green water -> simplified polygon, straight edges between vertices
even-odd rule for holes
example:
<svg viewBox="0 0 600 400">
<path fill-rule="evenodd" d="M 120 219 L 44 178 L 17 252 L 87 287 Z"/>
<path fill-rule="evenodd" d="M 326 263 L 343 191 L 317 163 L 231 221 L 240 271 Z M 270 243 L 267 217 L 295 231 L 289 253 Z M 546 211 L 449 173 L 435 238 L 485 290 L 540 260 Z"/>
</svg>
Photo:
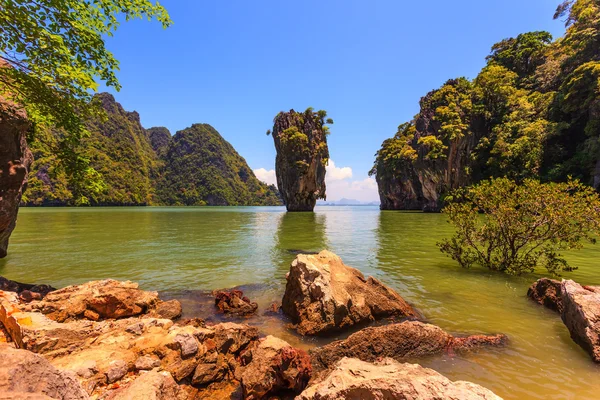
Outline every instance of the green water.
<svg viewBox="0 0 600 400">
<path fill-rule="evenodd" d="M 320 207 L 315 213 L 287 214 L 280 208 L 250 208 L 160 208 L 22 209 L 12 238 L 8 257 L 0 261 L 0 275 L 22 282 L 48 283 L 58 287 L 102 278 L 127 279 L 139 282 L 143 288 L 162 291 L 168 296 L 182 298 L 187 315 L 207 313 L 199 304 L 207 299 L 203 291 L 247 284 L 247 292 L 263 306 L 281 298 L 289 265 L 298 251 L 317 251 L 327 248 L 341 256 L 346 263 L 380 279 L 397 290 L 431 322 L 453 333 L 506 333 L 511 344 L 505 349 L 487 350 L 464 356 L 442 356 L 420 361 L 453 379 L 464 379 L 484 385 L 506 399 L 594 399 L 600 397 L 600 369 L 570 338 L 558 315 L 526 299 L 527 288 L 538 276 L 511 277 L 479 269 L 463 270 L 441 254 L 435 246 L 436 241 L 452 232 L 443 215 L 399 212 L 380 212 L 376 207 Z M 592 246 L 569 256 L 570 261 L 581 268 L 567 276 L 583 284 L 600 286 L 599 246 Z M 258 318 L 250 322 L 260 326 L 264 332 L 277 334 L 298 345 L 311 346 L 314 342 L 301 343 L 279 320 Z"/>
</svg>

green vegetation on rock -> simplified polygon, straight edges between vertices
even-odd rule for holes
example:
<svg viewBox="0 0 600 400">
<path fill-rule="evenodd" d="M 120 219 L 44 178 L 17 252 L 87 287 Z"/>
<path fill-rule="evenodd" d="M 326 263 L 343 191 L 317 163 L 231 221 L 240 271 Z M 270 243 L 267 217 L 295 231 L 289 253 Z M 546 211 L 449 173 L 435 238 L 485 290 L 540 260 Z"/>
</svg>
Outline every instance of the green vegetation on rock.
<svg viewBox="0 0 600 400">
<path fill-rule="evenodd" d="M 401 125 L 394 137 L 385 141 L 376 155 L 376 161 L 371 173 L 376 175 L 379 186 L 382 208 L 438 210 L 442 207 L 444 195 L 452 190 L 495 177 L 507 177 L 520 182 L 528 178 L 550 181 L 566 181 L 570 175 L 595 188 L 600 188 L 600 4 L 594 0 L 565 1 L 559 6 L 555 18 L 566 18 L 567 30 L 565 36 L 554 41 L 548 32 L 531 32 L 501 41 L 493 46 L 487 65 L 473 81 L 461 78 L 451 80 L 421 99 L 419 112 L 410 123 Z"/>
<path fill-rule="evenodd" d="M 441 250 L 465 268 L 478 265 L 516 275 L 534 271 L 537 266 L 544 267 L 553 274 L 575 269 L 560 255 L 560 251 L 583 248 L 583 241 L 595 242 L 600 230 L 600 198 L 594 189 L 575 180 L 569 180 L 564 183 L 542 183 L 533 179 L 525 179 L 521 185 L 505 177 L 484 181 L 467 189 L 458 189 L 446 198 L 447 205 L 443 210 L 456 230 L 456 235 L 437 244 Z"/>
</svg>

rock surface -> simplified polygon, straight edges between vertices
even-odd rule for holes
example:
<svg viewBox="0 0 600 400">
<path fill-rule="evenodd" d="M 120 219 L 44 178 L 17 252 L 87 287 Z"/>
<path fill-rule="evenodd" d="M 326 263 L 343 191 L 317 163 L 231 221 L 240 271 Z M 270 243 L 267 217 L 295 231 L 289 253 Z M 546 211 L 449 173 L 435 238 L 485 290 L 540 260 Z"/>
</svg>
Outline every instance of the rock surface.
<svg viewBox="0 0 600 400">
<path fill-rule="evenodd" d="M 508 339 L 503 335 L 478 335 L 463 337 L 455 337 L 436 326 L 415 321 L 406 321 L 401 323 L 377 327 L 365 328 L 353 334 L 344 340 L 336 341 L 310 351 L 313 366 L 315 373 L 319 373 L 332 367 L 344 357 L 355 358 L 368 362 L 373 362 L 379 359 L 388 357 L 401 361 L 411 360 L 445 352 L 466 351 L 487 346 L 504 346 Z"/>
<path fill-rule="evenodd" d="M 24 110 L 0 97 L 0 259 L 7 255 L 8 242 L 11 234 L 15 227 L 19 205 L 21 201 L 23 191 L 27 183 L 27 177 L 29 169 L 33 160 L 33 156 L 27 145 L 26 138 L 30 125 Z"/>
<path fill-rule="evenodd" d="M 287 112 L 280 112 L 275 118 L 272 134 L 276 150 L 276 166 L 277 186 L 288 211 L 313 211 L 318 199 L 326 199 L 326 189 L 325 180 L 326 168 L 329 157 L 326 134 L 327 128 L 323 119 L 320 115 L 309 109 L 302 113 L 291 110 Z"/>
<path fill-rule="evenodd" d="M 177 400 L 179 399 L 184 400 L 183 393 L 171 375 L 167 372 L 150 371 L 141 375 L 128 385 L 118 389 L 107 397 L 107 400 Z"/>
<path fill-rule="evenodd" d="M 367 363 L 356 359 L 344 358 L 337 363 L 335 367 L 323 380 L 312 385 L 295 399 L 300 400 L 326 400 L 349 399 L 374 400 L 389 399 L 414 399 L 491 400 L 500 400 L 502 399 L 489 390 L 473 383 L 461 381 L 453 382 L 433 370 L 414 364 L 402 364 L 388 358 L 374 364 Z"/>
<path fill-rule="evenodd" d="M 386 317 L 416 317 L 417 313 L 401 296 L 373 277 L 365 278 L 361 272 L 344 264 L 340 257 L 328 251 L 323 251 L 317 255 L 307 255 L 301 254 L 292 262 L 282 303 L 283 312 L 292 318 L 299 333 L 303 335 L 320 335 L 343 330 L 357 324 L 362 324 Z"/>
<path fill-rule="evenodd" d="M 215 292 L 215 305 L 221 313 L 240 316 L 248 316 L 256 313 L 258 306 L 257 302 L 252 302 L 245 296 L 241 290 L 233 289 L 235 290 L 223 290 Z"/>
<path fill-rule="evenodd" d="M 298 394 L 305 388 L 310 379 L 312 370 L 309 356 L 305 351 L 294 348 L 284 341 L 268 335 L 242 356 L 248 364 L 244 369 L 241 378 L 245 398 L 252 400 L 267 398 L 271 395 L 283 391 L 287 391 Z"/>
<path fill-rule="evenodd" d="M 561 318 L 568 329 L 572 339 L 591 355 L 592 359 L 596 362 L 600 362 L 600 288 L 588 287 L 584 287 L 571 280 L 563 280 L 561 284 L 561 293 L 562 309 Z"/>
<path fill-rule="evenodd" d="M 0 344 L 0 398 L 22 399 L 27 398 L 49 398 L 67 400 L 73 400 L 88 399 L 88 395 L 83 389 L 73 374 L 59 370 L 43 357 L 25 350 L 16 349 L 5 344 Z"/>
<path fill-rule="evenodd" d="M 21 300 L 27 302 L 34 300 L 40 300 L 50 292 L 56 290 L 54 287 L 44 284 L 26 284 L 14 281 L 12 281 L 0 276 L 0 290 L 4 291 L 8 291 L 18 293 Z"/>
<path fill-rule="evenodd" d="M 561 287 L 561 282 L 556 280 L 545 278 L 541 278 L 532 284 L 527 293 L 527 296 L 538 303 L 557 312 L 562 312 Z"/>
</svg>

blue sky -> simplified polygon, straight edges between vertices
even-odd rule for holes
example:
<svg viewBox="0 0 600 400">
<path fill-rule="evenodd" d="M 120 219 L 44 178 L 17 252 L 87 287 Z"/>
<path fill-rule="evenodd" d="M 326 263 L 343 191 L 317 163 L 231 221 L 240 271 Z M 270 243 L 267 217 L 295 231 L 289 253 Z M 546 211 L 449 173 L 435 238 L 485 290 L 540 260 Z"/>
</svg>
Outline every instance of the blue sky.
<svg viewBox="0 0 600 400">
<path fill-rule="evenodd" d="M 328 171 L 328 200 L 350 197 L 365 201 L 377 199 L 375 184 L 366 177 L 381 142 L 395 133 L 397 126 L 418 112 L 418 100 L 430 90 L 438 87 L 450 78 L 461 76 L 473 78 L 481 68 L 492 44 L 504 38 L 535 30 L 548 30 L 556 37 L 564 33 L 563 23 L 551 20 L 559 0 L 440 0 L 418 1 L 392 0 L 262 1 L 232 0 L 226 1 L 166 0 L 161 2 L 168 10 L 175 25 L 164 31 L 157 22 L 137 21 L 125 23 L 107 45 L 121 63 L 118 76 L 123 87 L 115 96 L 127 110 L 138 110 L 144 127 L 165 126 L 173 133 L 199 122 L 212 124 L 255 169 L 267 179 L 274 167 L 275 153 L 272 139 L 264 134 L 272 125 L 272 119 L 281 110 L 314 108 L 327 110 L 334 121 L 329 139 L 330 154 L 335 166 Z"/>
</svg>

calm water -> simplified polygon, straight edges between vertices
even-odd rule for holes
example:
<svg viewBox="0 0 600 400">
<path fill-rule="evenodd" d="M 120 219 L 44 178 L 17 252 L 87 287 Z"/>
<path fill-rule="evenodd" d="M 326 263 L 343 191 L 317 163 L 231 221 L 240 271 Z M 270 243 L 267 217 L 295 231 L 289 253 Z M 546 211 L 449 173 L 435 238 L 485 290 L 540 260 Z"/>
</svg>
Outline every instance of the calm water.
<svg viewBox="0 0 600 400">
<path fill-rule="evenodd" d="M 526 299 L 527 288 L 538 276 L 511 277 L 479 269 L 463 270 L 441 254 L 435 246 L 436 241 L 452 232 L 443 215 L 399 212 L 380 212 L 376 207 L 320 207 L 315 213 L 287 214 L 280 208 L 158 208 L 22 209 L 7 258 L 0 261 L 0 275 L 22 282 L 47 283 L 59 287 L 101 278 L 127 279 L 139 282 L 143 288 L 162 291 L 166 296 L 183 298 L 187 315 L 206 313 L 204 291 L 247 284 L 247 293 L 263 306 L 281 298 L 289 265 L 297 252 L 330 249 L 342 257 L 346 263 L 380 279 L 397 290 L 423 313 L 427 320 L 453 333 L 504 333 L 510 336 L 510 347 L 463 356 L 443 356 L 420 361 L 453 379 L 464 379 L 484 385 L 506 399 L 594 399 L 600 397 L 600 367 L 593 364 L 588 355 L 572 342 L 558 315 Z M 568 257 L 580 269 L 565 276 L 587 285 L 600 285 L 600 246 L 592 246 Z M 311 346 L 313 342 L 302 343 L 276 319 L 259 319 L 248 323 L 259 324 L 264 332 L 277 334 L 298 345 Z"/>
</svg>

